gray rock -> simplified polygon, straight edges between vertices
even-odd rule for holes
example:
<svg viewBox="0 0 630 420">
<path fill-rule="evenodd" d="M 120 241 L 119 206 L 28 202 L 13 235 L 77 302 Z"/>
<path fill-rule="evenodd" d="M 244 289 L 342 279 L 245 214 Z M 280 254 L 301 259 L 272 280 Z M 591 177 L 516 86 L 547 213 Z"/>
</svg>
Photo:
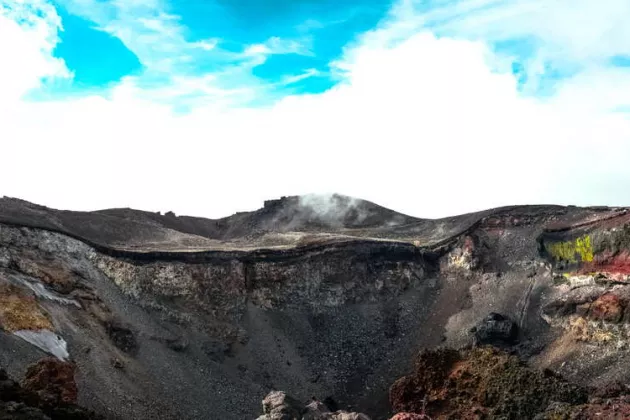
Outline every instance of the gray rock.
<svg viewBox="0 0 630 420">
<path fill-rule="evenodd" d="M 475 335 L 475 339 L 478 344 L 507 345 L 516 344 L 518 337 L 518 327 L 515 322 L 500 314 L 492 312 L 481 321 L 473 330 Z"/>
</svg>

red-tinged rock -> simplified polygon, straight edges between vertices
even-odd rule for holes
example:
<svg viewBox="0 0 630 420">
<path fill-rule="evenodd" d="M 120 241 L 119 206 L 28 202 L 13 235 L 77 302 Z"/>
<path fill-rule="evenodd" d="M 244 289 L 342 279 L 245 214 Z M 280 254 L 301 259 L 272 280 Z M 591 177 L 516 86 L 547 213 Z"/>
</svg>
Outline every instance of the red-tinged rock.
<svg viewBox="0 0 630 420">
<path fill-rule="evenodd" d="M 617 294 L 607 293 L 598 298 L 595 302 L 593 302 L 590 308 L 590 319 L 599 320 L 610 322 L 619 322 L 623 314 L 623 303 Z"/>
<path fill-rule="evenodd" d="M 390 400 L 393 410 L 400 412 L 425 413 L 433 419 L 468 419 L 501 418 L 507 413 L 511 413 L 509 418 L 533 418 L 553 401 L 565 402 L 571 405 L 581 404 L 587 402 L 587 394 L 585 390 L 568 382 L 549 371 L 542 372 L 530 369 L 517 357 L 490 347 L 484 347 L 466 351 L 460 351 L 449 349 L 423 350 L 416 358 L 414 372 L 396 381 L 390 388 Z"/>
<path fill-rule="evenodd" d="M 24 389 L 36 395 L 45 404 L 55 405 L 64 404 L 74 404 L 77 400 L 77 387 L 74 376 L 75 374 L 75 366 L 70 363 L 61 361 L 54 358 L 45 358 L 28 368 L 24 379 L 21 384 Z"/>
<path fill-rule="evenodd" d="M 579 272 L 585 274 L 596 272 L 604 275 L 608 278 L 614 279 L 617 281 L 624 281 L 630 273 L 630 251 L 623 249 L 625 250 L 615 251 L 607 250 L 595 255 L 592 262 L 583 264 Z"/>
</svg>

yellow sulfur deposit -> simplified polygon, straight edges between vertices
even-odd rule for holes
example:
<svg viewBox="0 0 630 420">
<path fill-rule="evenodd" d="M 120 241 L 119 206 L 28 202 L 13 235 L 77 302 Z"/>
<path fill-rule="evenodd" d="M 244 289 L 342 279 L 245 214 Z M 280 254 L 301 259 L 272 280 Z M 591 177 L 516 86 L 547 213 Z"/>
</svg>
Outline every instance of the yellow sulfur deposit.
<svg viewBox="0 0 630 420">
<path fill-rule="evenodd" d="M 0 285 L 0 327 L 6 331 L 11 332 L 22 330 L 39 330 L 44 329 L 49 330 L 53 330 L 52 324 L 37 303 L 34 297 L 27 295 L 18 288 L 13 286 L 4 285 Z"/>
<path fill-rule="evenodd" d="M 561 260 L 568 261 L 573 263 L 577 262 L 577 257 L 579 256 L 581 262 L 593 262 L 593 253 L 591 239 L 589 235 L 585 235 L 578 238 L 574 241 L 561 242 L 550 244 L 548 249 L 551 255 L 557 260 Z"/>
</svg>

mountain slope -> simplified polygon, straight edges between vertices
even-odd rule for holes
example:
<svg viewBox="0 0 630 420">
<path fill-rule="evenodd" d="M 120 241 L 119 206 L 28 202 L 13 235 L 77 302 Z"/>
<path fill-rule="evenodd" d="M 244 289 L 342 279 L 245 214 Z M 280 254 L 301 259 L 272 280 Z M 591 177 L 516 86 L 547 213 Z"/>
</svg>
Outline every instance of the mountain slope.
<svg viewBox="0 0 630 420">
<path fill-rule="evenodd" d="M 299 399 L 332 397 L 343 407 L 380 417 L 389 415 L 388 387 L 408 370 L 410 359 L 420 349 L 441 345 L 466 346 L 474 339 L 469 331 L 491 312 L 499 312 L 519 325 L 517 351 L 535 367 L 549 367 L 584 385 L 630 379 L 621 366 L 630 360 L 626 346 L 626 305 L 630 297 L 626 284 L 626 254 L 630 255 L 627 209 L 526 206 L 510 207 L 436 220 L 415 219 L 367 202 L 342 196 L 273 199 L 261 209 L 216 220 L 116 209 L 85 213 L 53 210 L 15 199 L 0 199 L 0 299 L 11 303 L 10 310 L 0 310 L 0 364 L 13 376 L 22 377 L 26 367 L 48 353 L 75 362 L 80 403 L 110 418 L 141 418 L 240 419 L 257 417 L 260 400 L 272 389 L 288 390 Z"/>
</svg>

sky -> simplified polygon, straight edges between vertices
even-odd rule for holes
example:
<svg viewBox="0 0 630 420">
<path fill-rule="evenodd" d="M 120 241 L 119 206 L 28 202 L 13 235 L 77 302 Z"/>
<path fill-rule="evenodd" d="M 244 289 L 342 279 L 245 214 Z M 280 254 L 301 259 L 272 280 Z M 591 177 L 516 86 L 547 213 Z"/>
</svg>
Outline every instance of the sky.
<svg viewBox="0 0 630 420">
<path fill-rule="evenodd" d="M 264 200 L 287 195 L 339 193 L 365 199 L 417 217 L 440 217 L 511 204 L 630 205 L 630 1 L 624 0 L 257 0 L 0 0 L 0 195 L 15 197 L 56 208 L 79 210 L 125 207 L 215 218 L 261 207 Z"/>
</svg>

